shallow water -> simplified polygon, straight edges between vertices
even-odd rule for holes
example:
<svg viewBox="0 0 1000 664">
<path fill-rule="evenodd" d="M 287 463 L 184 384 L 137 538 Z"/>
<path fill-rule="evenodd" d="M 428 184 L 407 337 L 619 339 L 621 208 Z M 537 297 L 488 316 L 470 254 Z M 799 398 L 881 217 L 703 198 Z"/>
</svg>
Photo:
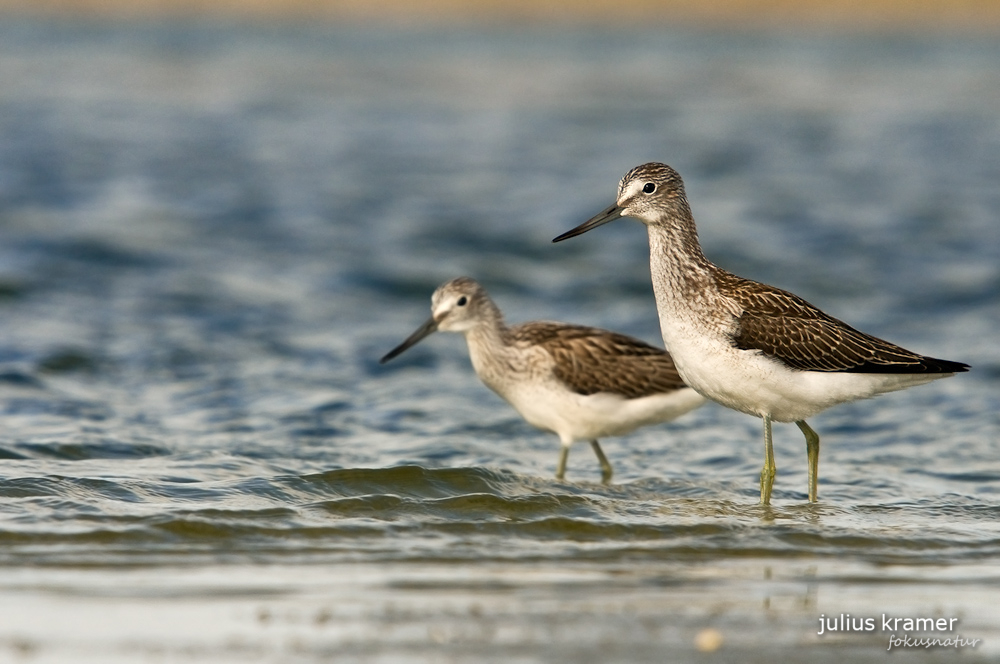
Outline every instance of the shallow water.
<svg viewBox="0 0 1000 664">
<path fill-rule="evenodd" d="M 885 657 L 888 632 L 817 634 L 820 616 L 959 617 L 956 635 L 980 640 L 975 647 L 908 649 L 907 661 L 991 658 L 1000 653 L 1000 359 L 996 331 L 1000 325 L 1000 45 L 967 39 L 506 30 L 448 32 L 172 24 L 97 26 L 7 23 L 0 30 L 0 559 L 0 659 L 19 661 L 505 661 L 873 661 Z M 610 204 L 617 180 L 631 165 L 666 160 L 683 173 L 708 256 L 737 273 L 793 290 L 854 325 L 918 351 L 972 364 L 970 374 L 823 413 L 811 422 L 823 438 L 818 506 L 805 503 L 805 451 L 797 428 L 776 426 L 777 477 L 773 507 L 756 506 L 761 447 L 758 421 L 709 405 L 667 425 L 604 442 L 617 482 L 604 488 L 589 448 L 573 449 L 566 483 L 554 481 L 557 440 L 533 429 L 474 378 L 461 339 L 438 334 L 383 368 L 376 361 L 425 319 L 434 286 L 461 273 L 479 278 L 513 321 L 546 318 L 603 326 L 658 341 L 644 233 L 637 224 L 619 223 L 558 246 L 549 240 Z"/>
</svg>

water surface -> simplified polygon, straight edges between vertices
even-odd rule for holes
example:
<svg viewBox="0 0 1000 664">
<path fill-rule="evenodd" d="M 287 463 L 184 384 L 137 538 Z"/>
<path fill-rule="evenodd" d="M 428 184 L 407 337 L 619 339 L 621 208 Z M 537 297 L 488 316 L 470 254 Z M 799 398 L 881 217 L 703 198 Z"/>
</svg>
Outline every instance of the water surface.
<svg viewBox="0 0 1000 664">
<path fill-rule="evenodd" d="M 457 661 L 876 661 L 886 656 L 886 632 L 817 635 L 820 616 L 958 617 L 956 634 L 981 640 L 975 648 L 908 649 L 906 661 L 984 660 L 1000 653 L 1000 391 L 1000 188 L 1000 46 L 970 39 L 509 30 L 428 31 L 170 24 L 66 25 L 12 22 L 0 28 L 0 657 L 38 662 Z M 555 482 L 556 438 L 532 429 L 474 378 L 461 338 L 438 334 L 383 368 L 376 360 L 425 319 L 433 287 L 463 273 L 481 280 L 512 321 L 546 318 L 607 327 L 659 342 L 643 229 L 624 222 L 555 246 L 549 240 L 610 204 L 618 178 L 630 167 L 655 158 L 683 173 L 707 255 L 731 271 L 792 290 L 853 325 L 916 350 L 974 365 L 971 374 L 828 411 L 810 422 L 823 438 L 818 505 L 806 504 L 805 446 L 796 427 L 776 426 L 777 480 L 772 508 L 756 506 L 761 450 L 759 421 L 714 406 L 605 444 L 617 483 L 605 488 L 589 448 L 574 448 L 566 482 Z"/>
</svg>

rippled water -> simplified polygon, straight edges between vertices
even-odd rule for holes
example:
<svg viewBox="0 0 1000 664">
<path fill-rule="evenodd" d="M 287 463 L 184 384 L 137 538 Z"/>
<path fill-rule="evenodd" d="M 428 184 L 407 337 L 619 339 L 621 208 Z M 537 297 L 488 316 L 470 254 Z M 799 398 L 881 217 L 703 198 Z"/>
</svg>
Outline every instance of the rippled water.
<svg viewBox="0 0 1000 664">
<path fill-rule="evenodd" d="M 989 658 L 1000 652 L 1000 357 L 996 332 L 1000 325 L 1000 45 L 969 39 L 557 31 L 382 31 L 371 28 L 150 25 L 83 26 L 7 22 L 0 34 L 0 657 L 14 661 L 504 661 L 876 661 L 885 656 L 887 632 L 817 634 L 820 615 L 954 617 L 975 648 L 908 649 L 907 662 Z M 606 441 L 617 484 L 604 488 L 589 448 L 573 449 L 567 482 L 555 482 L 556 437 L 532 429 L 473 376 L 461 339 L 439 334 L 383 368 L 376 360 L 426 318 L 431 290 L 441 281 L 464 273 L 482 280 L 512 321 L 547 318 L 604 326 L 656 341 L 658 334 L 642 227 L 621 223 L 558 246 L 548 241 L 611 203 L 618 177 L 633 165 L 665 160 L 683 173 L 708 256 L 735 272 L 791 289 L 854 325 L 919 351 L 973 364 L 971 374 L 823 413 L 811 423 L 823 437 L 819 505 L 806 504 L 805 449 L 797 428 L 776 427 L 777 478 L 773 508 L 756 506 L 761 450 L 758 421 L 709 405 L 667 425 Z"/>
</svg>

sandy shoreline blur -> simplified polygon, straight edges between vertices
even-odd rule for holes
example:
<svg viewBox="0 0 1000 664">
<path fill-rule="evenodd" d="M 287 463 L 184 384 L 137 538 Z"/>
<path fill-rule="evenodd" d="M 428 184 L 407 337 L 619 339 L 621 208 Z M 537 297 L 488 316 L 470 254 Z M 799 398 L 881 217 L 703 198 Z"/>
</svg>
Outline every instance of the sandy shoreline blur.
<svg viewBox="0 0 1000 664">
<path fill-rule="evenodd" d="M 989 32 L 1000 31 L 1000 0 L 700 0 L 696 2 L 673 0 L 386 0 L 379 2 L 356 0 L 0 0 L 0 14 L 68 18 L 126 19 L 171 17 L 252 20 L 306 20 L 353 21 L 396 24 L 487 23 L 505 24 L 552 23 L 607 25 L 681 24 L 732 27 L 772 27 L 837 28 L 855 30 L 935 30 Z"/>
</svg>

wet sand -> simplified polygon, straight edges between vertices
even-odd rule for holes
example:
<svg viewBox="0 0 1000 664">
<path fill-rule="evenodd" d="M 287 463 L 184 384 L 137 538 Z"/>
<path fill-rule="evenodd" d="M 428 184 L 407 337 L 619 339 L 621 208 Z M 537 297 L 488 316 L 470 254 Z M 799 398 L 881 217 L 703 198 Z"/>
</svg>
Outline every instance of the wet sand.
<svg viewBox="0 0 1000 664">
<path fill-rule="evenodd" d="M 637 0 L 626 4 L 616 0 L 551 0 L 483 0 L 473 3 L 463 0 L 388 0 L 378 3 L 349 0 L 80 0 L 0 0 L 0 13 L 75 18 L 151 18 L 172 17 L 250 20 L 310 20 L 353 21 L 404 24 L 479 23 L 517 24 L 524 23 L 593 24 L 684 24 L 689 26 L 763 28 L 787 27 L 815 29 L 994 32 L 1000 29 L 1000 3 L 996 0 L 933 0 L 917 3 L 907 0 L 829 0 L 825 2 L 802 3 L 795 0 L 708 0 L 692 4 L 677 0 Z"/>
</svg>

